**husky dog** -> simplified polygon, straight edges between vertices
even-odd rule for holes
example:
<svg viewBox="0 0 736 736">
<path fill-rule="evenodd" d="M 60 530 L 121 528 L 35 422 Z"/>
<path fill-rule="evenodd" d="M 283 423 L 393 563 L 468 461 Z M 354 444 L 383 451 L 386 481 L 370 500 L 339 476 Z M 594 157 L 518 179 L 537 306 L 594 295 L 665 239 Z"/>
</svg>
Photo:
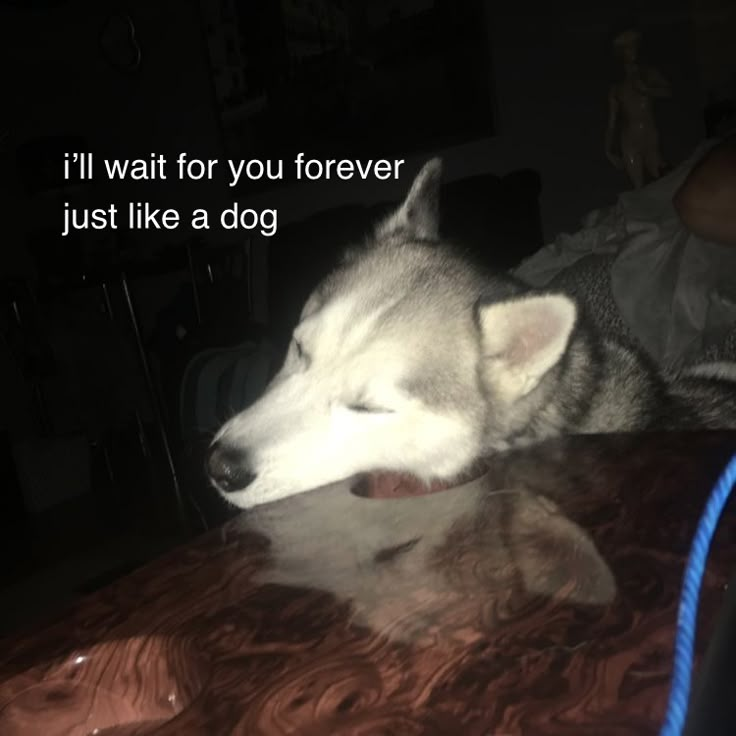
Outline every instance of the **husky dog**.
<svg viewBox="0 0 736 736">
<path fill-rule="evenodd" d="M 438 216 L 441 161 L 433 158 L 418 174 L 404 202 L 377 229 L 364 247 L 348 251 L 342 263 L 308 298 L 282 368 L 259 400 L 224 424 L 211 445 L 206 466 L 213 485 L 234 505 L 247 508 L 378 468 L 410 474 L 424 481 L 452 480 L 481 457 L 562 434 L 600 433 L 703 428 L 736 428 L 736 370 L 725 364 L 701 367 L 681 376 L 664 377 L 640 351 L 599 335 L 587 324 L 575 300 L 563 293 L 535 292 L 507 275 L 489 275 L 440 242 Z"/>
</svg>

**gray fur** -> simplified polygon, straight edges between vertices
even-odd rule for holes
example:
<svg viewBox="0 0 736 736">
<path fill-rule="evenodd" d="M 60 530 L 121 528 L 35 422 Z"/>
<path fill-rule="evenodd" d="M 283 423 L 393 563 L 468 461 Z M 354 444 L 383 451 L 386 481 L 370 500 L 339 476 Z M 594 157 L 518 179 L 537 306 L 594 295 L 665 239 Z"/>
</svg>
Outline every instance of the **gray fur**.
<svg viewBox="0 0 736 736">
<path fill-rule="evenodd" d="M 216 438 L 217 443 L 242 450 L 255 480 L 246 488 L 225 494 L 236 505 L 247 507 L 378 468 L 409 472 L 425 479 L 451 479 L 480 456 L 564 434 L 708 428 L 736 428 L 736 382 L 728 379 L 736 374 L 729 365 L 673 377 L 664 376 L 639 349 L 598 334 L 574 299 L 560 292 L 537 292 L 508 276 L 485 274 L 439 241 L 437 215 L 440 162 L 434 159 L 419 173 L 405 202 L 379 226 L 366 246 L 353 252 L 308 300 L 284 366 L 259 402 L 227 422 Z"/>
</svg>

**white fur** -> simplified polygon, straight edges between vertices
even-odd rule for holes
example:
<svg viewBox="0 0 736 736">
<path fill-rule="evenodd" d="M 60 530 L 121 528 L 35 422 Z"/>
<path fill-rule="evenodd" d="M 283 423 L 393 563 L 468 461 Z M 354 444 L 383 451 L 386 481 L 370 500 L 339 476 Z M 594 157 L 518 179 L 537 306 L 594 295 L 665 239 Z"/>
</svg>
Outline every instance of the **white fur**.
<svg viewBox="0 0 736 736">
<path fill-rule="evenodd" d="M 245 509 L 378 469 L 409 473 L 422 479 L 451 481 L 476 460 L 489 453 L 572 432 L 628 431 L 649 427 L 648 403 L 641 398 L 660 380 L 629 350 L 611 341 L 603 343 L 602 357 L 590 351 L 595 338 L 579 321 L 575 302 L 563 294 L 529 294 L 518 283 L 484 273 L 436 243 L 440 163 L 433 160 L 419 173 L 404 203 L 377 228 L 377 235 L 360 254 L 354 253 L 308 300 L 283 369 L 256 403 L 227 422 L 215 438 L 241 465 L 219 486 L 217 471 L 212 480 L 230 502 Z M 735 368 L 723 365 L 697 368 L 703 376 L 736 376 Z M 673 401 L 664 405 L 671 410 L 693 387 L 670 384 Z M 241 477 L 248 487 L 226 489 L 227 479 Z M 602 376 L 593 388 L 585 378 L 597 366 Z M 722 426 L 721 418 L 703 415 L 705 426 Z M 569 406 L 579 409 L 574 420 L 567 418 Z M 565 356 L 564 370 L 554 370 Z"/>
<path fill-rule="evenodd" d="M 482 415 L 470 412 L 467 405 L 438 407 L 424 397 L 408 393 L 406 381 L 418 368 L 427 381 L 442 367 L 430 363 L 425 351 L 433 335 L 422 322 L 393 331 L 384 327 L 385 307 L 366 308 L 358 292 L 341 295 L 305 319 L 295 330 L 295 340 L 282 371 L 260 400 L 224 425 L 216 439 L 247 449 L 256 477 L 246 489 L 226 494 L 229 501 L 242 508 L 252 507 L 379 468 L 410 473 L 422 479 L 452 479 L 468 467 L 484 450 L 485 437 Z M 533 389 L 564 352 L 576 318 L 574 304 L 564 296 L 545 295 L 521 298 L 484 307 L 480 314 L 480 335 L 459 335 L 450 362 L 466 376 L 473 376 L 482 360 L 498 400 L 509 405 Z M 385 411 L 355 411 L 354 404 L 365 404 Z M 473 325 L 468 309 L 468 327 Z"/>
<path fill-rule="evenodd" d="M 696 365 L 684 371 L 685 375 L 695 376 L 696 377 L 736 381 L 736 364 L 722 361 Z"/>
<path fill-rule="evenodd" d="M 450 477 L 461 472 L 479 453 L 478 429 L 459 413 L 436 412 L 400 388 L 401 380 L 412 363 L 400 344 L 389 337 L 378 338 L 349 310 L 339 304 L 310 319 L 297 332 L 308 358 L 302 361 L 293 348 L 282 371 L 267 392 L 253 406 L 224 425 L 217 438 L 248 449 L 258 476 L 246 490 L 229 494 L 226 498 L 239 507 L 251 507 L 380 467 L 409 472 L 425 478 Z M 369 413 L 350 409 L 358 401 L 389 410 Z M 336 336 L 344 333 L 349 322 L 356 331 L 339 341 Z"/>
<path fill-rule="evenodd" d="M 499 417 L 510 404 L 529 393 L 564 353 L 577 317 L 574 303 L 561 295 L 530 296 L 480 308 L 478 326 L 473 319 L 473 304 L 484 288 L 471 270 L 458 282 L 444 278 L 443 269 L 452 265 L 420 252 L 427 240 L 438 238 L 438 200 L 442 162 L 433 159 L 419 172 L 403 204 L 377 228 L 377 242 L 382 248 L 380 255 L 347 267 L 339 287 L 324 300 L 319 293 L 309 299 L 283 369 L 258 402 L 225 424 L 215 439 L 247 453 L 248 472 L 255 476 L 247 488 L 225 494 L 229 501 L 244 509 L 344 479 L 358 473 L 381 469 L 410 473 L 422 479 L 452 480 L 489 448 L 487 409 L 479 393 L 478 376 L 482 372 L 495 396 Z M 424 243 L 407 255 L 402 243 Z M 356 405 L 369 406 L 373 411 L 356 411 Z"/>
<path fill-rule="evenodd" d="M 502 394 L 507 401 L 514 401 L 526 395 L 536 387 L 541 379 L 560 359 L 566 350 L 576 319 L 576 308 L 574 303 L 564 295 L 553 294 L 531 296 L 485 306 L 479 311 L 484 358 L 492 364 L 496 390 Z"/>
</svg>

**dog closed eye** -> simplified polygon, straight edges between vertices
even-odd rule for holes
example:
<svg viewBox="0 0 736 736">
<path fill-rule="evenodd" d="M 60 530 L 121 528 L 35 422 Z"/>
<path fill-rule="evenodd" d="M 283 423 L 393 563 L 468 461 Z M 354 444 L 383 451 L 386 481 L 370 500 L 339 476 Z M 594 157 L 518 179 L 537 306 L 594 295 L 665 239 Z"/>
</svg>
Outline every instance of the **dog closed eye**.
<svg viewBox="0 0 736 736">
<path fill-rule="evenodd" d="M 382 414 L 393 413 L 393 410 L 385 407 L 360 402 L 347 405 L 347 409 L 353 412 L 360 413 Z"/>
</svg>

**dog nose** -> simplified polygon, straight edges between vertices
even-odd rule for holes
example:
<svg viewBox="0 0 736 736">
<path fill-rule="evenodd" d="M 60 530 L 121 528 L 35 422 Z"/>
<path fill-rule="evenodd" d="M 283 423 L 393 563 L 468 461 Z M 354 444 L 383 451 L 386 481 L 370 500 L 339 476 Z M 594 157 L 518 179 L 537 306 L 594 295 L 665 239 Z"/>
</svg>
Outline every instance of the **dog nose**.
<svg viewBox="0 0 736 736">
<path fill-rule="evenodd" d="M 220 491 L 229 493 L 247 488 L 253 481 L 257 475 L 251 471 L 247 452 L 219 442 L 215 442 L 210 446 L 205 463 L 207 474 Z"/>
</svg>

